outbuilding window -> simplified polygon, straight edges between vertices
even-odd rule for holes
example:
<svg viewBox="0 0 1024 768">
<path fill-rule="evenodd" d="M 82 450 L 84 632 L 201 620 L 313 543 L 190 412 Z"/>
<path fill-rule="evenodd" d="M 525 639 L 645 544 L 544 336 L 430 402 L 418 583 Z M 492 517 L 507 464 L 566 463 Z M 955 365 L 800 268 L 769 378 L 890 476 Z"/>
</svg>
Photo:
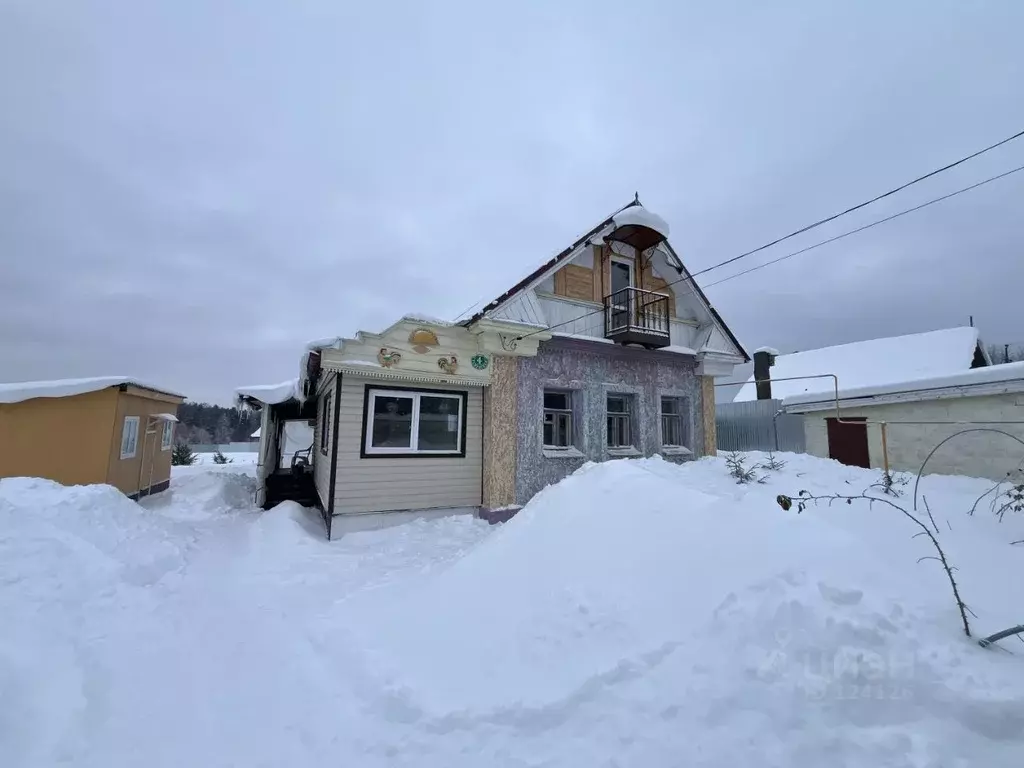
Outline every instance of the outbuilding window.
<svg viewBox="0 0 1024 768">
<path fill-rule="evenodd" d="M 136 457 L 140 419 L 138 416 L 127 416 L 124 421 L 122 433 L 121 449 L 120 454 L 121 459 L 128 459 Z"/>
<path fill-rule="evenodd" d="M 412 455 L 419 456 L 464 456 L 466 393 L 428 390 L 379 389 L 367 388 L 366 397 L 363 450 L 363 457 Z"/>
<path fill-rule="evenodd" d="M 173 442 L 174 423 L 169 420 L 165 420 L 162 427 L 161 442 L 161 450 L 170 450 L 172 446 Z"/>
</svg>

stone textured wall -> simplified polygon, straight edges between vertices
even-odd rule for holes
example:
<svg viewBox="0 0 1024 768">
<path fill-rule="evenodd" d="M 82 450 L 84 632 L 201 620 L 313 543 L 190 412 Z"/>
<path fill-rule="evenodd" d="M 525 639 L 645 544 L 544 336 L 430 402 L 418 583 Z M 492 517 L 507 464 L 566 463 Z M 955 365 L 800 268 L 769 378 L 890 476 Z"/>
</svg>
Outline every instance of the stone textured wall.
<svg viewBox="0 0 1024 768">
<path fill-rule="evenodd" d="M 536 357 L 519 359 L 517 382 L 518 407 L 515 503 L 522 505 L 541 489 L 573 472 L 586 461 L 602 461 L 631 454 L 623 451 L 610 451 L 606 444 L 606 396 L 611 393 L 633 394 L 636 408 L 634 444 L 637 449 L 631 456 L 661 454 L 660 396 L 685 397 L 686 405 L 685 421 L 691 455 L 664 455 L 667 460 L 682 461 L 702 455 L 705 443 L 700 377 L 696 376 L 694 358 L 675 353 L 639 350 L 605 343 L 556 338 L 542 343 Z M 572 390 L 576 450 L 569 456 L 544 450 L 542 436 L 543 391 L 546 387 Z"/>
<path fill-rule="evenodd" d="M 520 357 L 492 356 L 491 385 L 484 389 L 484 405 L 483 508 L 490 509 L 515 504 L 515 484 L 517 435 L 517 371 Z"/>
<path fill-rule="evenodd" d="M 1024 424 L 1007 423 L 1024 420 L 1024 394 L 1003 394 L 841 409 L 841 417 L 865 417 L 871 422 L 887 421 L 887 441 L 890 466 L 893 470 L 917 472 L 927 455 L 940 441 L 956 432 L 972 428 L 971 424 L 898 424 L 893 421 L 989 421 L 997 423 L 973 425 L 1000 429 L 1024 439 Z M 1024 455 L 1024 448 L 1010 438 L 992 433 L 977 432 L 955 438 L 938 450 L 928 464 L 926 473 L 959 474 L 996 480 L 1005 478 L 1007 472 L 1016 469 Z M 809 454 L 824 457 L 829 456 L 826 419 L 836 415 L 833 410 L 805 414 L 806 449 Z M 870 422 L 867 426 L 870 464 L 878 469 L 884 466 L 880 424 Z"/>
<path fill-rule="evenodd" d="M 714 378 L 709 376 L 702 376 L 701 381 L 701 405 L 702 409 L 704 437 L 703 446 L 703 455 L 714 456 L 717 452 L 717 437 L 715 417 L 716 405 Z"/>
</svg>

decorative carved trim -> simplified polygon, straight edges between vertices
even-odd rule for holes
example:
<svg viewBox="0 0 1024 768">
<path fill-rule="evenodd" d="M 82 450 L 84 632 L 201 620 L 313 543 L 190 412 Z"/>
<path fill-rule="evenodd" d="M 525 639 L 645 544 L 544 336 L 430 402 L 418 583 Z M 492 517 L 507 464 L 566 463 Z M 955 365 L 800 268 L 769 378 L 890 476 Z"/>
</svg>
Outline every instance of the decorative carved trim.
<svg viewBox="0 0 1024 768">
<path fill-rule="evenodd" d="M 417 328 L 411 332 L 408 340 L 412 347 L 413 351 L 422 354 L 428 352 L 430 348 L 438 346 L 439 342 L 435 332 L 427 328 Z"/>
<path fill-rule="evenodd" d="M 400 362 L 402 356 L 399 351 L 393 350 L 389 351 L 386 347 L 382 347 L 378 352 L 377 357 L 378 362 L 385 368 L 390 368 Z"/>
<path fill-rule="evenodd" d="M 439 358 L 438 363 L 439 368 L 446 373 L 453 375 L 457 373 L 458 365 L 457 357 L 454 353 L 449 356 L 443 356 Z"/>
<path fill-rule="evenodd" d="M 518 345 L 518 337 L 510 334 L 503 334 L 499 333 L 498 335 L 502 349 L 509 352 L 515 351 Z"/>
</svg>

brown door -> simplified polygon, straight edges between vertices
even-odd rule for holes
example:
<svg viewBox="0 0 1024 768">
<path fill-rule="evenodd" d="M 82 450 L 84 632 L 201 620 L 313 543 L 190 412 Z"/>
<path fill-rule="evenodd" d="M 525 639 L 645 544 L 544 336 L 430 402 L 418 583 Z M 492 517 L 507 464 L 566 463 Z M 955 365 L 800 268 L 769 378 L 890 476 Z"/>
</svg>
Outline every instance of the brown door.
<svg viewBox="0 0 1024 768">
<path fill-rule="evenodd" d="M 842 417 L 842 421 L 832 418 L 826 418 L 829 453 L 829 457 L 847 465 L 866 468 L 870 467 L 867 431 L 867 426 L 863 417 Z"/>
</svg>

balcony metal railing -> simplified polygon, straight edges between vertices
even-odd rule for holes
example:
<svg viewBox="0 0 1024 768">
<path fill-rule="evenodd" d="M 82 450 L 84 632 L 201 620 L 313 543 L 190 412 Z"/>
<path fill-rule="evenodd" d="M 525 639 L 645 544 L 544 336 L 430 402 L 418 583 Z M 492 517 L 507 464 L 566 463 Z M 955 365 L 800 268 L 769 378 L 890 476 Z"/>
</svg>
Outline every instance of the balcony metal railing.
<svg viewBox="0 0 1024 768">
<path fill-rule="evenodd" d="M 627 287 L 605 297 L 604 302 L 605 337 L 624 343 L 637 343 L 653 347 L 662 347 L 670 344 L 670 330 L 669 295 L 632 287 Z"/>
</svg>

